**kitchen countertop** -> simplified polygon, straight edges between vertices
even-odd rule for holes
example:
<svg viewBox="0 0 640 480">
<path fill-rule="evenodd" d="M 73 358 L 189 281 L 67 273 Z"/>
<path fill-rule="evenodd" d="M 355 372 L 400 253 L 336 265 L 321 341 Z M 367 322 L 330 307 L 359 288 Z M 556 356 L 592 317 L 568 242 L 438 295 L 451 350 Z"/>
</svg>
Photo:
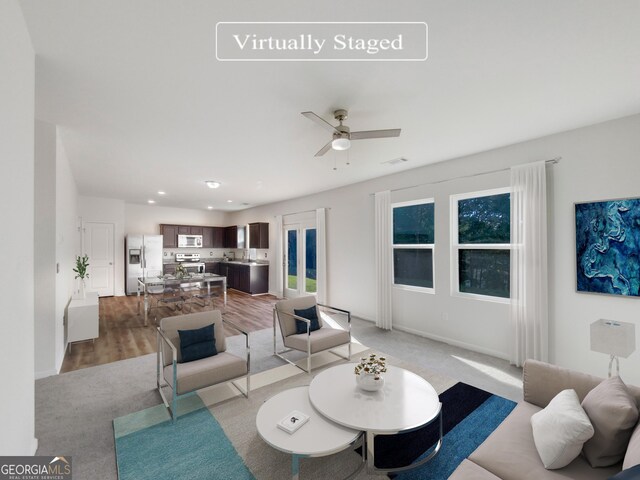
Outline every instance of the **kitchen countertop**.
<svg viewBox="0 0 640 480">
<path fill-rule="evenodd" d="M 239 259 L 240 260 L 225 260 L 221 258 L 201 258 L 199 263 L 224 263 L 244 265 L 253 266 L 268 266 L 270 262 L 261 260 L 252 261 Z M 191 262 L 176 262 L 175 259 L 163 259 L 163 265 L 176 265 L 179 263 L 185 263 L 187 264 Z"/>
</svg>

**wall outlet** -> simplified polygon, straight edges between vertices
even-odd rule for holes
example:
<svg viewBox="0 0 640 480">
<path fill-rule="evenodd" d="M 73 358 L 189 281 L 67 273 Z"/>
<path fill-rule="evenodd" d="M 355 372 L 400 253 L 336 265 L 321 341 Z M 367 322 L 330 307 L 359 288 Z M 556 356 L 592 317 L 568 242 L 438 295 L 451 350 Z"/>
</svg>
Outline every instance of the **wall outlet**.
<svg viewBox="0 0 640 480">
<path fill-rule="evenodd" d="M 264 257 L 267 258 L 267 254 L 265 251 Z"/>
</svg>

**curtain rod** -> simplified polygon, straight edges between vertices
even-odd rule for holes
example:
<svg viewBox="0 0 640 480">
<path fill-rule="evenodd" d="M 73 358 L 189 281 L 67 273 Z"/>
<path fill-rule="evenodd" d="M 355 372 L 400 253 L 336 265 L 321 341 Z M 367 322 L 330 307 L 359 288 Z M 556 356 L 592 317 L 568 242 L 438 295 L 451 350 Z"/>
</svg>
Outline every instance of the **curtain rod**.
<svg viewBox="0 0 640 480">
<path fill-rule="evenodd" d="M 469 178 L 501 172 L 510 170 L 511 167 L 505 167 L 505 168 L 465 175 L 444 179 L 436 181 L 423 183 L 405 187 L 390 190 L 390 192 L 395 192 L 419 187 L 428 185 L 432 185 L 446 182 L 459 179 Z M 559 156 L 545 161 L 546 164 L 557 164 L 563 158 Z M 369 196 L 374 196 L 376 193 L 370 193 Z"/>
</svg>

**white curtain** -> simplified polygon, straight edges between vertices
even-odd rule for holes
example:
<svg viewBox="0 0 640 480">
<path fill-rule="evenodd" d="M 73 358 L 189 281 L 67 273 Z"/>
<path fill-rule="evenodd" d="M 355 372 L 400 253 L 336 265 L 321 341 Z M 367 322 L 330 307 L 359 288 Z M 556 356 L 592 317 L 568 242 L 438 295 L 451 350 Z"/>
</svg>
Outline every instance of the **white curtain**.
<svg viewBox="0 0 640 480">
<path fill-rule="evenodd" d="M 548 315 L 547 292 L 547 236 L 546 181 L 545 161 L 510 168 L 511 170 L 511 241 L 512 245 L 510 278 L 511 296 L 510 323 L 511 347 L 510 362 L 521 367 L 527 358 L 548 361 Z"/>
<path fill-rule="evenodd" d="M 283 251 L 283 219 L 282 215 L 277 215 L 275 218 L 276 242 L 275 243 L 275 265 L 271 268 L 275 270 L 275 281 L 276 287 L 272 289 L 273 293 L 279 298 L 283 298 L 284 293 L 283 292 Z"/>
<path fill-rule="evenodd" d="M 391 195 L 390 191 L 384 191 L 375 193 L 375 254 L 376 276 L 376 324 L 380 329 L 392 330 L 392 274 L 391 251 Z"/>
<path fill-rule="evenodd" d="M 326 208 L 318 208 L 316 211 L 316 280 L 316 294 L 317 302 L 320 303 L 327 304 L 327 269 L 326 246 Z"/>
</svg>

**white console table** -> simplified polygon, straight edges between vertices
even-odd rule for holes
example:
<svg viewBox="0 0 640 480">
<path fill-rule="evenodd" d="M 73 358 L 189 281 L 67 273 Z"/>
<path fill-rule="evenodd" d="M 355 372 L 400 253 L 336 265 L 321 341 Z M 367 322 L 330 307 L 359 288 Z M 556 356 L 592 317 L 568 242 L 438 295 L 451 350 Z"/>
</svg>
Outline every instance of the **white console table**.
<svg viewBox="0 0 640 480">
<path fill-rule="evenodd" d="M 85 298 L 73 298 L 69 304 L 67 315 L 67 342 L 69 343 L 93 339 L 99 337 L 99 301 L 97 292 L 86 292 Z"/>
</svg>

